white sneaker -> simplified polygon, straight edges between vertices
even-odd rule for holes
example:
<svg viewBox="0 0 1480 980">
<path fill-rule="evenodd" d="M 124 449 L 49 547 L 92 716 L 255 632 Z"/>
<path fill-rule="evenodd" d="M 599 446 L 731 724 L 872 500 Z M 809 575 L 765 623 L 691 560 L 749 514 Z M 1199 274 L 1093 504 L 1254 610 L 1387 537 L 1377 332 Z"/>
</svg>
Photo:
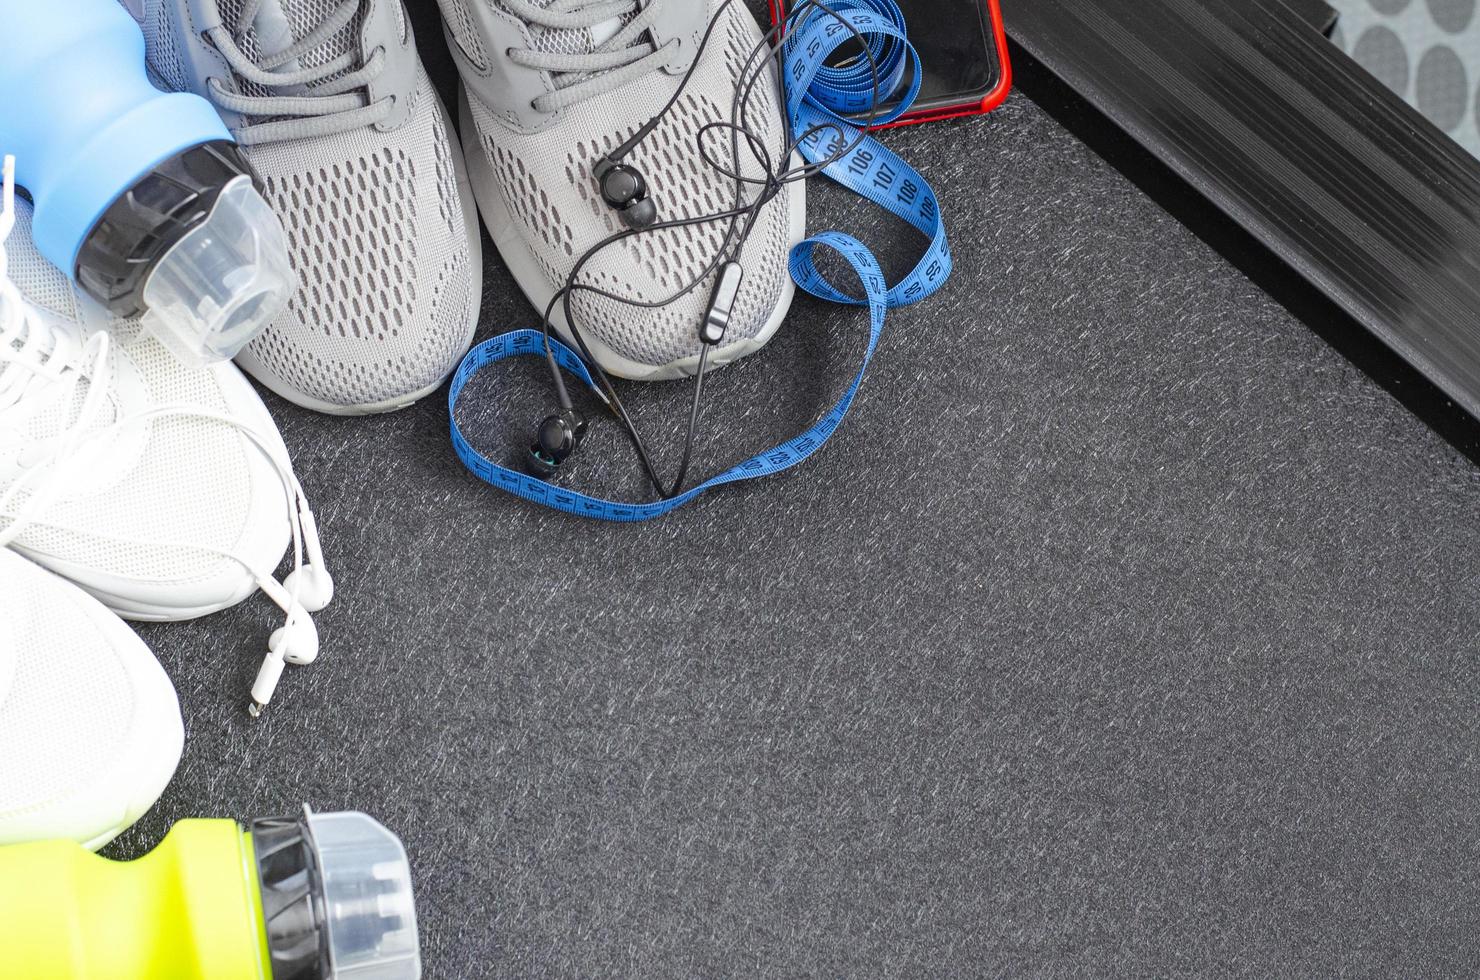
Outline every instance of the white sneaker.
<svg viewBox="0 0 1480 980">
<path fill-rule="evenodd" d="M 296 505 L 287 455 L 273 421 L 248 381 L 229 363 L 201 370 L 185 368 L 135 324 L 113 320 L 36 252 L 31 240 L 29 203 L 15 201 L 15 234 L 0 237 L 0 545 L 6 544 L 92 593 L 120 615 L 136 620 L 177 620 L 198 617 L 232 606 L 252 594 L 275 570 L 290 542 Z"/>
<path fill-rule="evenodd" d="M 137 821 L 158 799 L 175 772 L 182 752 L 184 733 L 178 702 L 170 680 L 143 642 L 119 619 L 84 592 L 13 553 L 0 548 L 0 845 L 68 838 L 96 850 Z"/>
</svg>

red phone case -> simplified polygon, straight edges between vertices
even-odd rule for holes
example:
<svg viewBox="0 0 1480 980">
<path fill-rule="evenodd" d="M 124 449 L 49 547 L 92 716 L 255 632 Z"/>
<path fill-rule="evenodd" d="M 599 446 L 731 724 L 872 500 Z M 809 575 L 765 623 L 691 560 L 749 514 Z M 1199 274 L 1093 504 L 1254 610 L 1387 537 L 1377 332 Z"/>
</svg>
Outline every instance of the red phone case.
<svg viewBox="0 0 1480 980">
<path fill-rule="evenodd" d="M 953 100 L 930 103 L 918 103 L 914 109 L 896 122 L 880 128 L 910 125 L 937 120 L 985 114 L 1000 106 L 1006 99 L 1012 87 L 1012 73 L 1004 24 L 998 0 L 981 0 L 984 7 L 993 36 L 1000 73 L 995 85 L 980 100 L 975 95 L 968 101 Z M 786 0 L 769 0 L 774 24 L 779 23 L 785 18 Z"/>
</svg>

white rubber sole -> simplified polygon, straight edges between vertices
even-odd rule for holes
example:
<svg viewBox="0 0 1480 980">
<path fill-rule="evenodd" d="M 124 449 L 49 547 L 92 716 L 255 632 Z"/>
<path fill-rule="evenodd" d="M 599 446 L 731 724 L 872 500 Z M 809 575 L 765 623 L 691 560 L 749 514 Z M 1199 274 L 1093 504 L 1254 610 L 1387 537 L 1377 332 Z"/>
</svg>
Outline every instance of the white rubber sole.
<svg viewBox="0 0 1480 980">
<path fill-rule="evenodd" d="M 447 133 L 469 244 L 470 269 L 474 278 L 474 294 L 459 352 L 446 373 L 434 382 L 416 391 L 379 402 L 360 405 L 343 405 L 321 401 L 296 390 L 279 379 L 247 350 L 238 355 L 236 363 L 259 383 L 287 401 L 320 414 L 342 417 L 359 417 L 394 413 L 410 407 L 436 392 L 454 372 L 472 344 L 481 318 L 483 278 L 482 242 L 475 199 L 458 135 L 447 108 L 437 99 Z"/>
<path fill-rule="evenodd" d="M 438 390 L 446 381 L 452 372 L 421 390 L 378 403 L 348 406 L 320 401 L 304 394 L 279 381 L 253 359 L 239 355 L 236 363 L 258 383 L 272 392 L 299 407 L 324 415 L 349 418 L 391 414 L 413 406 Z M 476 333 L 477 319 L 467 333 L 467 346 L 471 347 L 471 342 Z"/>
<path fill-rule="evenodd" d="M 485 226 L 528 301 L 541 313 L 558 291 L 548 280 L 532 250 L 520 234 L 504 199 L 502 188 L 483 148 L 465 87 L 459 85 L 459 107 L 466 163 L 473 182 L 473 192 Z M 695 375 L 701 355 L 697 354 L 656 367 L 628 359 L 588 332 L 582 335 L 593 356 L 608 374 L 629 380 L 644 381 L 678 380 Z M 755 337 L 729 344 L 709 356 L 711 370 L 740 360 L 767 345 L 785 321 L 797 289 L 790 274 L 784 275 L 783 292 L 773 313 Z M 791 218 L 790 243 L 793 247 L 805 237 L 806 218 L 805 189 L 798 183 Z M 558 304 L 552 315 L 552 325 L 563 340 L 574 349 L 579 349 L 566 321 L 563 310 Z M 466 145 L 470 138 L 478 143 L 470 153 Z"/>
<path fill-rule="evenodd" d="M 202 583 L 170 586 L 170 593 L 177 595 L 184 588 L 211 595 L 208 601 L 163 602 L 144 599 L 128 580 L 98 572 L 13 543 L 11 550 L 75 585 L 122 619 L 138 622 L 183 622 L 201 618 L 232 608 L 248 598 L 259 589 L 256 581 L 242 572 L 234 561 L 220 577 L 237 580 L 229 590 L 213 589 Z M 276 568 L 278 561 L 274 559 L 263 564 Z M 287 511 L 285 502 L 278 507 L 285 516 Z M 286 545 L 276 553 L 279 559 Z M 164 587 L 157 587 L 153 591 L 162 592 Z"/>
<path fill-rule="evenodd" d="M 114 595 L 105 591 L 83 587 L 87 592 L 124 620 L 142 623 L 161 623 L 188 622 L 231 609 L 243 602 L 259 589 L 254 581 L 250 587 L 245 588 L 225 599 L 195 606 L 168 606 L 140 602 L 125 596 Z"/>
</svg>

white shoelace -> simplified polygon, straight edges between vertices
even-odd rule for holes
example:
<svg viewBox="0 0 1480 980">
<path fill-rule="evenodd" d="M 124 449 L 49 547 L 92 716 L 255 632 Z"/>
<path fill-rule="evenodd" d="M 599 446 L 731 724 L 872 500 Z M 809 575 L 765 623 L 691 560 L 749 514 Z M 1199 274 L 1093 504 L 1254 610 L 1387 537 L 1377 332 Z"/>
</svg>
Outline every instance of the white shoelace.
<svg viewBox="0 0 1480 980">
<path fill-rule="evenodd" d="M 15 225 L 15 160 L 8 155 L 3 161 L 3 190 L 0 194 L 0 304 L 0 415 L 17 409 L 23 399 L 43 390 L 68 406 L 74 401 L 77 386 L 86 382 L 88 387 L 74 419 L 66 426 L 41 464 L 30 466 L 0 495 L 0 515 L 9 514 L 11 503 L 51 468 L 48 464 L 74 455 L 85 434 L 95 425 L 107 400 L 106 386 L 92 379 L 104 379 L 110 341 L 104 332 L 92 336 L 79 352 L 69 340 L 47 323 L 25 299 L 8 275 L 8 256 L 4 245 Z M 55 495 L 55 481 L 49 481 L 12 515 L 10 526 L 0 529 L 0 547 L 10 544 Z"/>
<path fill-rule="evenodd" d="M 0 421 L 7 411 L 15 411 L 26 397 L 43 397 L 70 406 L 76 399 L 76 387 L 84 383 L 88 386 L 75 415 L 39 457 L 26 465 L 11 485 L 0 492 L 0 548 L 14 543 L 30 526 L 70 529 L 40 517 L 62 489 L 59 477 L 87 446 L 109 446 L 133 428 L 161 419 L 194 419 L 223 424 L 245 436 L 272 466 L 289 503 L 294 572 L 306 567 L 306 537 L 318 535 L 305 493 L 290 463 L 269 438 L 237 419 L 205 407 L 186 404 L 165 404 L 99 425 L 108 399 L 109 334 L 101 330 L 91 335 L 80 347 L 33 308 L 10 278 L 5 244 L 16 223 L 14 158 L 4 158 L 0 218 Z M 255 569 L 236 553 L 197 542 L 137 538 L 87 528 L 81 533 L 112 542 L 209 554 L 239 563 L 285 613 L 287 630 L 309 618 L 300 601 L 299 587 L 284 589 L 273 576 L 274 569 Z M 33 491 L 17 506 L 23 492 Z"/>
</svg>

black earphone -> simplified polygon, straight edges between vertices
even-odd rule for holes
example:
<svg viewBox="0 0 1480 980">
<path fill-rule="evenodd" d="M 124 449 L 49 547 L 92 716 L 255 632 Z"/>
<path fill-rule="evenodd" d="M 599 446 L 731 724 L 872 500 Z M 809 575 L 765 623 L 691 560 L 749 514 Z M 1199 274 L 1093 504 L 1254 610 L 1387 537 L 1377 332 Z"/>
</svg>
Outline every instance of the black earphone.
<svg viewBox="0 0 1480 980">
<path fill-rule="evenodd" d="M 561 468 L 576 451 L 584 440 L 588 425 L 586 417 L 574 407 L 552 352 L 547 347 L 547 355 L 550 359 L 560 407 L 558 412 L 548 416 L 540 423 L 526 461 L 527 470 L 535 477 L 548 481 L 557 476 Z"/>
<path fill-rule="evenodd" d="M 598 181 L 602 199 L 610 207 L 618 212 L 623 222 L 628 228 L 639 230 L 649 228 L 658 221 L 658 211 L 656 203 L 650 196 L 647 182 L 642 173 L 633 166 L 619 162 L 622 157 L 612 154 L 600 159 L 593 169 L 593 174 Z"/>
<path fill-rule="evenodd" d="M 535 443 L 531 446 L 528 467 L 532 475 L 547 480 L 554 478 L 562 466 L 579 447 L 586 433 L 587 423 L 583 415 L 574 409 L 569 409 L 543 419 L 538 429 Z"/>
<path fill-rule="evenodd" d="M 711 19 L 693 60 L 678 87 L 660 112 L 592 166 L 604 202 L 618 212 L 627 230 L 595 244 L 578 259 L 565 285 L 553 295 L 542 316 L 545 349 L 561 410 L 542 421 L 528 460 L 528 469 L 537 479 L 551 480 L 584 440 L 588 422 L 573 406 L 550 342 L 554 308 L 562 304 L 568 328 L 596 382 L 595 390 L 628 434 L 649 481 L 662 499 L 677 497 L 685 486 L 699 421 L 710 352 L 723 342 L 745 274 L 737 259 L 761 212 L 789 184 L 805 180 L 851 153 L 854 147 L 839 141 L 827 159 L 794 167 L 785 165 L 804 141 L 836 128 L 824 123 L 799 134 L 793 131 L 789 116 L 783 112 L 785 146 L 774 157 L 749 124 L 750 94 L 774 62 L 779 80 L 783 25 L 775 25 L 747 56 L 732 103 L 730 121 L 709 123 L 694 134 L 702 160 L 720 174 L 735 181 L 735 205 L 727 211 L 661 222 L 644 174 L 623 160 L 654 131 L 672 111 L 691 82 L 722 16 L 735 0 L 724 0 Z M 654 308 L 671 304 L 696 289 L 714 273 L 718 274 L 706 315 L 696 330 L 700 351 L 682 460 L 671 486 L 660 479 L 637 428 L 609 378 L 588 347 L 571 306 L 575 292 L 585 292 L 638 307 Z M 578 281 L 581 270 L 598 253 L 617 242 L 643 232 L 728 221 L 720 252 L 701 274 L 675 294 L 655 302 L 640 302 Z M 882 101 L 877 60 L 857 29 L 822 0 L 801 0 L 791 17 L 828 16 L 854 35 L 873 69 L 875 97 L 861 128 L 870 128 Z M 716 130 L 730 130 L 734 144 L 733 170 L 710 157 L 702 139 Z M 739 153 L 745 144 L 765 172 L 759 179 L 741 175 Z M 755 200 L 745 201 L 745 189 L 758 188 Z"/>
</svg>

